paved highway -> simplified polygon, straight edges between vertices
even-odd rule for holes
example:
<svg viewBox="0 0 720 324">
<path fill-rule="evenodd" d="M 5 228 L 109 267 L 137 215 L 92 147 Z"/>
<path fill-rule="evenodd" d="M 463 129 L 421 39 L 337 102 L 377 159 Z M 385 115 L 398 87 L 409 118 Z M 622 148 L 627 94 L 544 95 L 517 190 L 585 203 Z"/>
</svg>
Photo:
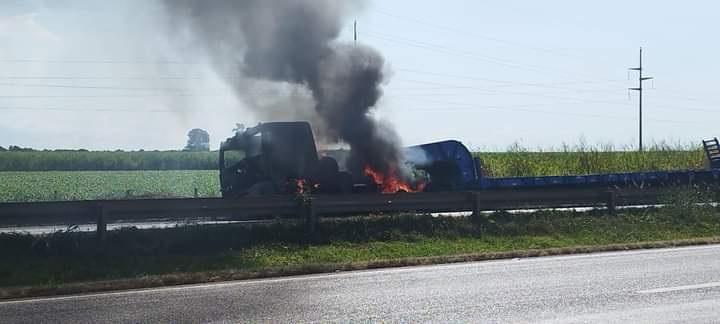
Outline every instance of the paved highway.
<svg viewBox="0 0 720 324">
<path fill-rule="evenodd" d="M 10 301 L 0 303 L 0 323 L 17 323 L 62 322 L 69 323 L 204 322 L 430 322 L 625 322 L 629 323 L 698 322 L 719 322 L 720 316 L 720 245 L 523 259 L 364 271 L 199 285 L 98 294 Z"/>
</svg>

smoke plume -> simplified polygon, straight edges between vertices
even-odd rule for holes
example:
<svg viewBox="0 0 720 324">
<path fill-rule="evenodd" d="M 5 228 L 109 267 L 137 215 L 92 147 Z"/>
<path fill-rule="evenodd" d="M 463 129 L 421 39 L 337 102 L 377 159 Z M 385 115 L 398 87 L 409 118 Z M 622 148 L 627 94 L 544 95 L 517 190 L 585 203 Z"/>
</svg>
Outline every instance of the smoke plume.
<svg viewBox="0 0 720 324">
<path fill-rule="evenodd" d="M 350 168 L 356 170 L 366 163 L 383 172 L 397 167 L 400 156 L 398 136 L 389 124 L 376 122 L 371 113 L 382 94 L 384 58 L 375 50 L 359 44 L 343 43 L 337 39 L 348 15 L 362 8 L 362 2 L 330 0 L 236 0 L 195 1 L 191 0 L 165 0 L 165 6 L 170 14 L 173 30 L 190 38 L 206 51 L 218 73 L 231 82 L 239 98 L 261 117 L 290 120 L 296 118 L 310 120 L 326 141 L 347 143 L 351 147 Z"/>
</svg>

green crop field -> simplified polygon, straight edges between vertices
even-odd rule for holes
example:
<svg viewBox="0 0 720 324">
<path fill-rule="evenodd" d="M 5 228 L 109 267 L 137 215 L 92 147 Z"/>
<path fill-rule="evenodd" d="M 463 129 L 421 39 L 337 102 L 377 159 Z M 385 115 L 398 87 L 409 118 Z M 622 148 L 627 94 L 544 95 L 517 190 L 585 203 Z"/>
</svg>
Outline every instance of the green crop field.
<svg viewBox="0 0 720 324">
<path fill-rule="evenodd" d="M 484 169 L 487 175 L 501 177 L 526 176 L 561 175 L 588 174 L 620 172 L 696 169 L 703 169 L 706 165 L 706 159 L 704 151 L 700 149 L 694 150 L 654 150 L 642 152 L 634 152 L 630 151 L 618 152 L 594 150 L 563 152 L 540 152 L 518 151 L 491 153 L 475 153 L 481 160 Z"/>
<path fill-rule="evenodd" d="M 0 171 L 84 171 L 107 170 L 213 170 L 217 168 L 218 152 L 153 151 L 82 151 L 59 150 L 55 151 L 0 151 Z"/>
<path fill-rule="evenodd" d="M 207 170 L 194 170 L 190 171 L 58 171 L 36 172 L 0 172 L 0 201 L 6 202 L 13 201 L 45 201 L 68 200 L 106 199 L 137 198 L 180 197 L 194 197 L 196 188 L 200 197 L 214 197 L 219 196 L 219 181 L 217 171 Z"/>
</svg>

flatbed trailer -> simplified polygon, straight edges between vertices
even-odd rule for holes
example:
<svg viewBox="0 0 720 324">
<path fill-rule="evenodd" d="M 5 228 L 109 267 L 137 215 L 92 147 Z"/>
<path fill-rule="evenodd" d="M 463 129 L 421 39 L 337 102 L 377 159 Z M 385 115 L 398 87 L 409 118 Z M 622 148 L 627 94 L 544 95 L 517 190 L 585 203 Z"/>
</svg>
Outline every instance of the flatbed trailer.
<svg viewBox="0 0 720 324">
<path fill-rule="evenodd" d="M 712 170 L 690 170 L 668 171 L 638 172 L 581 175 L 559 176 L 519 177 L 479 178 L 477 182 L 470 185 L 469 190 L 517 189 L 561 187 L 590 187 L 594 186 L 601 187 L 646 187 L 701 184 L 720 184 L 720 170 L 714 169 Z"/>
<path fill-rule="evenodd" d="M 406 148 L 406 155 L 417 156 L 422 152 L 421 162 L 414 164 L 415 168 L 426 170 L 431 179 L 431 184 L 435 182 L 440 185 L 430 187 L 430 191 L 483 190 L 560 188 L 575 187 L 581 188 L 594 187 L 633 187 L 638 188 L 681 185 L 706 184 L 715 185 L 720 184 L 720 147 L 717 138 L 707 141 L 703 141 L 708 160 L 708 170 L 676 170 L 612 173 L 581 175 L 543 176 L 521 177 L 486 177 L 479 159 L 473 156 L 467 148 L 459 141 L 451 140 L 420 145 Z"/>
</svg>

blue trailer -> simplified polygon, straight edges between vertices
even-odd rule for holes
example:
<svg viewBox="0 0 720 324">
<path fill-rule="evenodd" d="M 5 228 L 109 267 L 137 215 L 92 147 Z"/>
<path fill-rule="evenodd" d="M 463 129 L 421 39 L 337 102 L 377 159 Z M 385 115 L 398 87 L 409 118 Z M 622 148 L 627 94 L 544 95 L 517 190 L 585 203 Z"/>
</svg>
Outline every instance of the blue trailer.
<svg viewBox="0 0 720 324">
<path fill-rule="evenodd" d="M 428 175 L 430 182 L 425 191 L 486 190 L 570 187 L 647 187 L 703 183 L 710 184 L 720 184 L 720 146 L 717 138 L 702 142 L 708 159 L 709 168 L 705 170 L 677 170 L 580 175 L 524 177 L 487 177 L 483 171 L 481 164 L 461 142 L 453 140 L 444 141 L 414 146 L 406 148 L 406 155 L 416 157 L 411 162 L 416 169 L 424 170 Z"/>
</svg>

